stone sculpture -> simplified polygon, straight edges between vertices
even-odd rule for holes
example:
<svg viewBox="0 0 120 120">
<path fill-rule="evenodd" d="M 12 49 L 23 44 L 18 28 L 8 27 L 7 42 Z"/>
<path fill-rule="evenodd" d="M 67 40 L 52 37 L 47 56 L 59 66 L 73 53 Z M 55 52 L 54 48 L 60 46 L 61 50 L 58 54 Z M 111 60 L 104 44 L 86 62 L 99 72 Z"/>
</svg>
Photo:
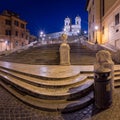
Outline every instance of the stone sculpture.
<svg viewBox="0 0 120 120">
<path fill-rule="evenodd" d="M 62 34 L 61 37 L 61 38 L 63 41 L 61 45 L 60 46 L 60 65 L 70 65 L 70 47 L 68 43 L 67 45 L 67 40 L 68 36 L 66 34 Z"/>
</svg>

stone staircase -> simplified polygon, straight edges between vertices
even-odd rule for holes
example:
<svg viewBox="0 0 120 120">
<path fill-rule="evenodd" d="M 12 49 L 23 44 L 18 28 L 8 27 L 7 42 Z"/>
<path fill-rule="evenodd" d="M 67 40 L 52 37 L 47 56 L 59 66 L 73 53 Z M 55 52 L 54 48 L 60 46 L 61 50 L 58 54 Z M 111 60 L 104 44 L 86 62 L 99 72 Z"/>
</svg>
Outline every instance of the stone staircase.
<svg viewBox="0 0 120 120">
<path fill-rule="evenodd" d="M 36 74 L 25 73 L 21 71 L 10 68 L 4 66 L 0 66 L 0 77 L 1 79 L 0 84 L 11 93 L 16 97 L 25 103 L 26 103 L 36 108 L 49 111 L 59 111 L 64 113 L 67 112 L 71 112 L 76 110 L 81 109 L 86 106 L 87 106 L 93 102 L 93 78 L 92 78 L 88 75 L 86 76 L 85 74 L 81 73 L 77 73 L 71 76 L 63 77 L 60 78 L 56 77 L 50 77 L 35 75 Z"/>
<path fill-rule="evenodd" d="M 104 47 L 104 48 L 114 52 L 118 52 L 116 51 L 119 49 L 114 46 L 108 43 L 105 44 L 100 46 Z"/>
<path fill-rule="evenodd" d="M 34 46 L 29 48 L 29 49 L 19 52 L 19 51 L 5 56 L 1 56 L 0 59 L 2 61 L 12 62 L 17 63 L 34 64 L 41 65 L 58 65 L 60 64 L 60 60 L 59 51 L 60 44 L 47 44 L 49 45 L 45 45 L 34 47 Z M 95 54 L 97 54 L 93 51 L 87 48 L 79 43 L 70 43 L 70 56 L 71 64 L 77 65 L 82 64 L 82 65 L 85 64 L 94 64 L 95 60 Z M 86 62 L 85 60 L 86 58 Z"/>
<path fill-rule="evenodd" d="M 44 72 L 44 68 L 45 70 L 47 68 L 43 66 L 30 65 L 24 66 L 24 64 L 6 63 L 7 62 L 0 64 L 0 85 L 2 86 L 9 91 L 9 92 L 22 101 L 27 104 L 38 109 L 40 109 L 52 112 L 52 111 L 63 112 L 63 113 L 75 111 L 79 109 L 81 109 L 87 106 L 92 103 L 93 103 L 94 99 L 93 87 L 94 77 L 93 70 L 93 66 L 75 66 L 71 67 L 57 66 L 47 66 L 51 72 L 56 71 L 56 67 L 58 69 L 62 69 L 62 71 L 59 71 L 59 74 L 51 76 L 50 75 L 46 76 Z M 115 88 L 116 88 L 120 87 L 120 66 L 116 64 L 115 68 L 114 77 Z M 71 69 L 69 72 L 72 70 L 72 73 L 66 75 L 62 73 L 69 69 Z M 38 73 L 38 74 L 30 70 L 32 67 L 35 72 L 37 69 Z M 41 74 L 38 70 L 43 70 Z M 50 71 L 46 71 L 47 75 Z M 51 68 L 55 68 L 52 71 Z M 24 71 L 25 67 L 27 69 Z"/>
<path fill-rule="evenodd" d="M 120 87 L 120 70 L 115 70 L 115 72 L 114 77 L 115 75 L 114 80 L 115 80 L 114 83 L 114 87 L 116 88 Z"/>
<path fill-rule="evenodd" d="M 114 74 L 114 86 L 115 88 L 119 88 L 120 86 L 120 69 L 116 68 L 118 69 L 115 69 Z M 93 80 L 94 79 L 94 75 L 92 71 L 81 71 L 81 75 L 89 76 L 88 77 L 88 78 Z"/>
</svg>

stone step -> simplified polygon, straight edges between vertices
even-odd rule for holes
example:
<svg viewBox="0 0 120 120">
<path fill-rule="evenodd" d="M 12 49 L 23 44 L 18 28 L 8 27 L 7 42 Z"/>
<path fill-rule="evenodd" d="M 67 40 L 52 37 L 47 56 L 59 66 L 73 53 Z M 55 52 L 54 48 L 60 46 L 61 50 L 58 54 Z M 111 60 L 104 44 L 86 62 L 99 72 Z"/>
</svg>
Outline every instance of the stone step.
<svg viewBox="0 0 120 120">
<path fill-rule="evenodd" d="M 62 87 L 71 86 L 69 85 L 74 86 L 75 84 L 79 84 L 85 82 L 87 79 L 86 75 L 82 75 L 76 76 L 73 78 L 72 76 L 72 78 L 57 80 L 44 80 L 42 79 L 29 76 L 27 76 L 23 74 L 18 73 L 14 71 L 7 70 L 0 68 L 0 73 L 4 74 L 5 75 L 9 75 L 13 77 L 17 78 L 27 83 L 37 86 L 42 87 L 47 87 L 45 88 L 50 87 Z"/>
<path fill-rule="evenodd" d="M 94 73 L 84 73 L 86 72 L 82 73 L 80 71 L 81 75 L 84 75 L 88 78 L 94 79 Z"/>
<path fill-rule="evenodd" d="M 55 72 L 55 70 L 51 71 L 49 69 L 47 73 L 46 70 L 44 73 L 44 70 L 40 70 L 38 71 L 37 69 L 36 74 L 33 74 L 31 70 L 27 70 L 27 73 L 25 69 L 24 71 L 25 68 L 18 67 L 22 64 L 17 64 L 19 65 L 15 64 L 14 66 L 8 67 L 10 66 L 5 64 L 3 65 L 1 65 L 0 68 L 3 69 L 14 72 L 28 76 L 34 77 L 35 78 L 39 78 L 45 80 L 59 80 L 71 78 L 74 78 L 80 75 L 79 69 L 75 70 L 77 69 L 68 68 L 70 69 L 68 69 L 63 66 L 60 66 L 64 68 L 64 72 L 63 70 L 56 70 L 56 73 L 53 74 L 52 72 Z M 8 62 L 4 62 L 6 63 Z M 9 64 L 9 61 L 8 63 Z M 23 64 L 22 65 L 23 67 Z M 27 67 L 27 64 L 26 65 Z M 32 69 L 32 66 L 31 67 Z M 55 75 L 56 74 L 58 75 Z"/>
<path fill-rule="evenodd" d="M 85 75 L 89 77 L 87 78 L 94 78 L 94 72 L 92 71 L 81 71 L 80 73 Z M 120 75 L 120 70 L 115 70 L 114 73 L 115 81 Z"/>
<path fill-rule="evenodd" d="M 46 88 L 38 87 L 22 81 L 19 79 L 9 75 L 0 74 L 1 79 L 11 85 L 22 91 L 22 92 L 35 97 L 45 99 L 74 99 L 81 96 L 85 95 L 85 93 L 87 93 L 93 89 L 93 81 L 90 80 L 86 81 L 85 82 L 80 84 L 74 85 L 75 86 L 71 88 L 71 86 L 69 86 L 65 88 L 64 87 L 58 88 Z"/>
<path fill-rule="evenodd" d="M 120 76 L 114 76 L 114 87 L 116 88 L 120 87 Z"/>
<path fill-rule="evenodd" d="M 80 71 L 80 73 L 87 74 L 93 74 L 95 72 L 91 71 L 91 69 L 87 71 L 85 68 L 85 71 Z"/>
<path fill-rule="evenodd" d="M 77 111 L 75 110 L 81 109 L 87 106 L 92 103 L 93 103 L 93 92 L 88 93 L 86 96 L 79 99 L 73 101 L 61 100 L 45 100 L 36 98 L 28 95 L 24 95 L 19 92 L 18 92 L 8 85 L 1 81 L 0 80 L 0 84 L 11 93 L 16 97 L 21 100 L 25 103 L 26 103 L 32 106 L 33 107 L 38 108 L 36 109 L 41 109 L 47 111 L 45 110 L 52 112 L 56 111 L 57 112 L 64 112 L 62 113 Z"/>
<path fill-rule="evenodd" d="M 120 87 L 120 83 L 119 82 L 115 82 L 114 85 L 115 88 L 119 88 Z"/>
<path fill-rule="evenodd" d="M 117 69 L 114 73 L 114 75 L 115 77 L 120 76 L 120 71 L 118 70 Z"/>
<path fill-rule="evenodd" d="M 82 75 L 86 75 L 85 76 L 90 79 L 94 79 L 94 72 L 90 70 L 91 71 L 85 71 L 87 70 L 83 71 L 80 71 L 81 76 Z"/>
<path fill-rule="evenodd" d="M 116 76 L 115 78 L 114 76 L 114 81 L 116 82 L 120 82 L 120 76 Z"/>
</svg>

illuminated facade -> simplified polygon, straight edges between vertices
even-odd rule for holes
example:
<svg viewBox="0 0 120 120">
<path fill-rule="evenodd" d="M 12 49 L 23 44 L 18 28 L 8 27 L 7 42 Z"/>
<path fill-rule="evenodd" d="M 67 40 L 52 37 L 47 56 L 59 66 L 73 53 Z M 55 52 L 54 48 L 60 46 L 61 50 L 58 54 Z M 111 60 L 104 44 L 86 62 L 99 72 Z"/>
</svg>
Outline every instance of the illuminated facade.
<svg viewBox="0 0 120 120">
<path fill-rule="evenodd" d="M 69 35 L 78 35 L 81 31 L 81 19 L 78 15 L 75 19 L 75 23 L 76 24 L 72 25 L 71 20 L 69 17 L 65 18 L 64 23 L 64 32 Z"/>
<path fill-rule="evenodd" d="M 26 45 L 27 44 L 28 44 L 30 34 L 28 30 L 27 31 L 26 26 L 27 22 L 23 20 L 21 20 L 17 14 L 7 10 L 6 10 L 1 14 L 0 15 L 0 51 L 10 50 L 17 47 Z"/>
<path fill-rule="evenodd" d="M 88 18 L 89 28 L 88 26 L 89 30 L 89 33 L 88 31 L 89 37 L 88 35 L 89 41 L 90 41 L 94 43 L 95 43 L 96 37 L 96 33 L 97 31 L 97 35 L 98 43 L 105 44 L 109 44 L 114 46 L 118 48 L 120 48 L 119 43 L 120 45 L 120 0 L 88 0 L 87 4 Z M 94 30 L 96 29 L 94 29 L 96 25 L 98 26 L 98 30 L 96 31 Z"/>
<path fill-rule="evenodd" d="M 100 36 L 100 32 L 98 35 L 98 31 L 100 30 L 100 0 L 88 0 L 87 3 L 88 18 L 88 40 L 91 42 L 95 43 L 97 38 L 98 43 L 100 43 L 100 37 L 97 36 Z M 95 26 L 99 26 L 97 31 L 95 30 Z"/>
<path fill-rule="evenodd" d="M 69 17 L 65 18 L 64 22 L 64 26 L 63 31 L 53 33 L 49 34 L 47 34 L 47 37 L 50 38 L 60 38 L 60 36 L 64 33 L 68 35 L 68 36 L 72 36 L 77 35 L 80 33 L 81 33 L 81 19 L 78 15 L 75 19 L 75 24 L 73 24 L 71 23 L 71 19 Z"/>
</svg>

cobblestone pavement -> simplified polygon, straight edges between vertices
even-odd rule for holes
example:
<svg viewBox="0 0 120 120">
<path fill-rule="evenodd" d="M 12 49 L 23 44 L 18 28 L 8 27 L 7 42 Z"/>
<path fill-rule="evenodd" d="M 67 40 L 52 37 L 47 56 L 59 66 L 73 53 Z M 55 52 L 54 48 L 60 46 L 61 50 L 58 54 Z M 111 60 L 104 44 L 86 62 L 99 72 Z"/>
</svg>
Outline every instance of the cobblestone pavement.
<svg viewBox="0 0 120 120">
<path fill-rule="evenodd" d="M 35 109 L 31 107 L 26 105 L 17 99 L 8 92 L 3 88 L 0 85 L 0 120 L 120 120 L 120 113 L 119 115 L 120 107 L 120 90 L 118 87 L 115 91 L 113 104 L 109 109 L 102 111 L 98 113 L 97 113 L 98 111 L 99 110 L 95 109 L 94 105 L 91 105 L 86 108 L 85 108 L 82 110 L 71 113 L 66 114 L 62 114 L 58 112 L 47 112 Z M 97 114 L 95 114 L 96 112 Z"/>
</svg>

